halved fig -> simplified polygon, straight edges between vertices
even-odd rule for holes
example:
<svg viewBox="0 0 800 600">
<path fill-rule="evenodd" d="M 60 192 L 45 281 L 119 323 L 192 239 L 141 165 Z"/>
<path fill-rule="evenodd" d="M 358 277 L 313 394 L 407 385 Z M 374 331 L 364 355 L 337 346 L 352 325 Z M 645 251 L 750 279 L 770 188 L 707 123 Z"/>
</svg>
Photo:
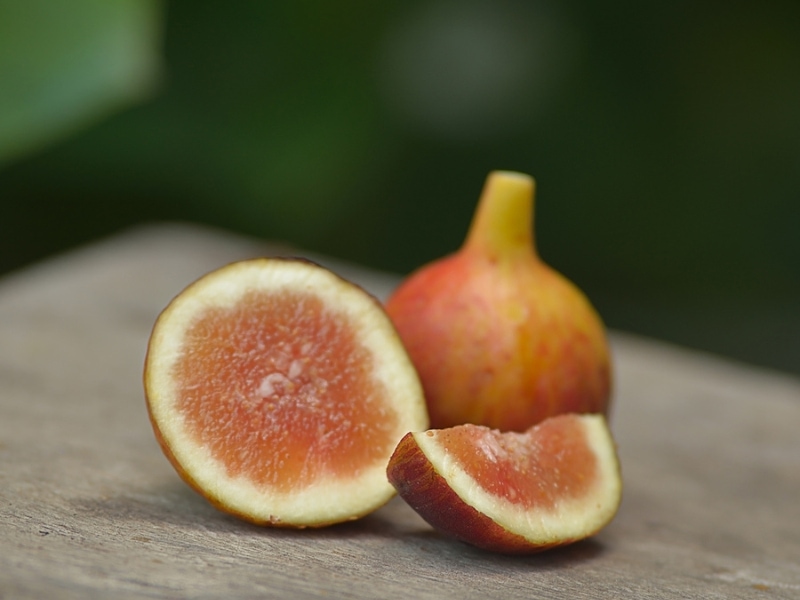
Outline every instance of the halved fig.
<svg viewBox="0 0 800 600">
<path fill-rule="evenodd" d="M 297 259 L 256 259 L 235 263 L 208 274 L 181 292 L 157 318 L 149 343 L 143 374 L 147 405 L 155 435 L 167 457 L 182 478 L 218 508 L 255 523 L 288 527 L 321 526 L 361 517 L 387 502 L 396 493 L 385 477 L 386 463 L 405 431 L 428 427 L 428 417 L 419 379 L 393 327 L 378 301 L 359 287 L 312 263 Z"/>
</svg>

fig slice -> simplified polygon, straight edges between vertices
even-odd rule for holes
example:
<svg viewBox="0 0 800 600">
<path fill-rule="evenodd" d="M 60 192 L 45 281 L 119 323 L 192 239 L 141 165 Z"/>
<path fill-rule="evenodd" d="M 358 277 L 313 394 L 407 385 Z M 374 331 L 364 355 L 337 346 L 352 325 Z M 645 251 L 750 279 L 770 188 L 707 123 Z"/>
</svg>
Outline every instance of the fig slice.
<svg viewBox="0 0 800 600">
<path fill-rule="evenodd" d="M 385 477 L 386 463 L 405 431 L 429 426 L 421 384 L 396 332 L 379 302 L 359 287 L 306 260 L 265 258 L 238 262 L 209 273 L 182 291 L 158 317 L 150 337 L 144 368 L 144 382 L 147 407 L 155 435 L 169 461 L 185 481 L 218 508 L 254 523 L 288 527 L 318 527 L 361 517 L 387 502 L 396 493 Z"/>
<path fill-rule="evenodd" d="M 524 432 L 503 432 L 483 426 L 470 424 L 405 434 L 389 461 L 386 475 L 404 500 L 435 529 L 483 549 L 505 553 L 531 553 L 574 542 L 595 534 L 612 520 L 621 502 L 622 482 L 616 446 L 604 415 L 571 413 L 548 418 Z"/>
</svg>

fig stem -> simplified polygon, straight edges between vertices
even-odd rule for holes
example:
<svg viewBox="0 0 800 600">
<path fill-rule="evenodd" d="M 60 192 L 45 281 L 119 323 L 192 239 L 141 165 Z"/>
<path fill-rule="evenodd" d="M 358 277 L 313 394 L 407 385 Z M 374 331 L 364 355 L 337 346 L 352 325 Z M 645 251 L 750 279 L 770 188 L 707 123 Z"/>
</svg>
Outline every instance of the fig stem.
<svg viewBox="0 0 800 600">
<path fill-rule="evenodd" d="M 531 176 L 521 173 L 509 171 L 492 171 L 487 178 L 464 245 L 465 249 L 475 251 L 494 261 L 536 257 L 536 251 L 533 230 L 533 222 L 535 182 Z"/>
</svg>

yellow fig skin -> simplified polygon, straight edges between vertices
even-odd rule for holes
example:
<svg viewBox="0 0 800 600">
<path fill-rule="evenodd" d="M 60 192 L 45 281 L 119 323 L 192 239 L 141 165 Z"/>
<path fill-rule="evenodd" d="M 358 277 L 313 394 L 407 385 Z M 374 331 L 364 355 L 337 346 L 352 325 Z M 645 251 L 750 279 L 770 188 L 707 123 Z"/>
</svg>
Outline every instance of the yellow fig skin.
<svg viewBox="0 0 800 600">
<path fill-rule="evenodd" d="M 433 429 L 471 423 L 507 431 L 523 431 L 549 417 L 567 412 L 608 414 L 611 394 L 611 357 L 603 322 L 584 294 L 567 279 L 544 263 L 537 254 L 533 234 L 534 179 L 526 174 L 496 170 L 488 176 L 465 243 L 457 252 L 421 267 L 404 280 L 387 301 L 386 308 L 416 368 L 422 382 Z"/>
</svg>

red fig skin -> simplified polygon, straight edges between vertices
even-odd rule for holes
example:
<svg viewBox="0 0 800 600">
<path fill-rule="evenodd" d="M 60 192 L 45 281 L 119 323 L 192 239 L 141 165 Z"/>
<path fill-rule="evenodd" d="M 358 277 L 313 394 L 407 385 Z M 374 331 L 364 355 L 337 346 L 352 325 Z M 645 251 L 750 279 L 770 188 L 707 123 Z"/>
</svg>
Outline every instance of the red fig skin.
<svg viewBox="0 0 800 600">
<path fill-rule="evenodd" d="M 507 431 L 524 431 L 548 417 L 568 412 L 608 414 L 611 390 L 611 360 L 603 323 L 583 293 L 577 287 L 538 258 L 533 237 L 533 179 L 520 173 L 492 172 L 488 178 L 465 243 L 459 251 L 420 268 L 401 283 L 386 303 L 386 308 L 418 372 L 423 386 L 433 429 L 471 423 Z"/>
<path fill-rule="evenodd" d="M 507 554 L 531 554 L 574 542 L 575 540 L 560 540 L 551 544 L 537 545 L 517 534 L 510 532 L 465 502 L 454 492 L 445 479 L 432 466 L 414 439 L 413 434 L 409 433 L 402 438 L 390 460 L 387 470 L 388 479 L 397 490 L 399 495 L 427 522 L 438 531 L 484 550 Z"/>
</svg>

